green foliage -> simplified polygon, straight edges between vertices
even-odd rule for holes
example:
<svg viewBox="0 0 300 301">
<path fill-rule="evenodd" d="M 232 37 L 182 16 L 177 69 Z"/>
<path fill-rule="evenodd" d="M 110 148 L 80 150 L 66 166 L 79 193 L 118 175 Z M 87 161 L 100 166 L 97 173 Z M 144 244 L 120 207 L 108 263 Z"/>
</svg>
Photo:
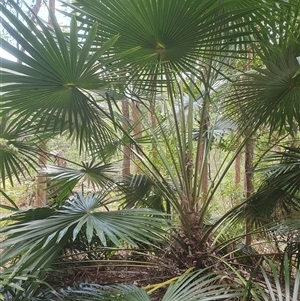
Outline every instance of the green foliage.
<svg viewBox="0 0 300 301">
<path fill-rule="evenodd" d="M 220 228 L 227 222 L 234 223 L 234 217 L 249 217 L 258 207 L 264 218 L 269 219 L 278 204 L 285 209 L 292 205 L 298 205 L 297 163 L 294 159 L 291 169 L 274 172 L 261 190 L 244 204 L 230 209 L 207 226 L 205 222 L 212 208 L 216 207 L 215 199 L 236 157 L 261 126 L 268 128 L 271 136 L 274 131 L 293 133 L 300 120 L 298 106 L 299 66 L 296 59 L 299 54 L 299 1 L 270 1 L 152 0 L 79 0 L 68 5 L 72 10 L 68 33 L 62 30 L 53 12 L 48 12 L 54 28 L 46 25 L 38 18 L 34 21 L 12 0 L 6 0 L 19 14 L 19 19 L 2 3 L 0 20 L 6 31 L 25 51 L 19 49 L 1 37 L 1 46 L 19 61 L 15 62 L 3 58 L 1 64 L 1 98 L 0 167 L 2 187 L 7 179 L 12 183 L 37 169 L 36 160 L 48 140 L 62 134 L 76 144 L 79 154 L 86 153 L 89 160 L 78 161 L 65 158 L 72 166 L 40 166 L 40 170 L 47 179 L 56 208 L 40 208 L 24 211 L 16 211 L 1 220 L 8 223 L 2 230 L 0 265 L 5 267 L 3 291 L 17 300 L 34 298 L 39 283 L 64 249 L 74 241 L 77 249 L 94 245 L 123 247 L 125 243 L 132 247 L 164 239 L 172 217 L 180 222 L 174 232 L 178 233 L 180 247 L 176 252 L 189 264 L 205 265 L 203 259 L 209 257 L 211 241 L 218 241 L 224 231 Z M 198 271 L 188 276 L 184 275 L 169 287 L 163 300 L 178 298 L 182 300 L 211 300 L 240 297 L 241 290 L 232 283 L 220 285 L 221 275 L 212 273 L 202 274 Z M 69 298 L 69 293 L 89 294 L 118 299 L 149 298 L 144 291 L 130 286 L 106 288 L 102 291 L 92 285 L 68 291 L 63 297 Z M 137 124 L 141 126 L 142 139 L 134 136 L 134 121 L 123 116 L 118 100 L 125 97 L 139 104 L 141 117 Z M 120 163 L 114 161 L 126 145 L 133 159 L 138 158 L 139 174 L 121 176 Z M 238 134 L 226 137 L 221 146 L 226 152 L 216 165 L 208 181 L 206 172 L 212 152 L 227 129 Z M 78 183 L 88 183 L 99 195 L 77 195 L 71 199 L 67 197 L 78 187 Z M 124 205 L 125 210 L 105 211 L 107 204 L 117 201 Z M 251 58 L 256 69 L 249 71 L 248 62 Z M 162 211 L 143 209 L 145 205 Z M 278 203 L 278 192 L 285 196 Z M 167 217 L 163 211 L 177 214 Z"/>
<path fill-rule="evenodd" d="M 103 211 L 103 205 L 99 197 L 92 195 L 82 196 L 78 195 L 67 201 L 65 205 L 56 210 L 48 207 L 33 209 L 26 211 L 18 211 L 6 216 L 2 217 L 1 222 L 9 221 L 9 224 L 1 228 L 1 235 L 3 239 L 0 243 L 0 247 L 2 250 L 0 261 L 1 267 L 9 262 L 9 267 L 5 270 L 12 282 L 20 277 L 24 280 L 21 287 L 26 290 L 26 297 L 32 296 L 38 287 L 38 283 L 31 282 L 28 273 L 32 276 L 42 280 L 48 269 L 55 261 L 60 253 L 67 243 L 76 239 L 81 231 L 86 238 L 89 244 L 92 240 L 94 235 L 97 235 L 102 245 L 106 247 L 108 239 L 114 243 L 117 247 L 122 248 L 124 243 L 130 246 L 137 247 L 137 242 L 142 242 L 149 245 L 150 241 L 161 240 L 166 233 L 162 228 L 163 225 L 168 225 L 168 220 L 164 219 L 161 213 L 145 209 L 137 209 L 117 211 Z M 16 298 L 22 295 L 20 291 Z M 4 293 L 7 289 L 8 288 L 4 288 Z"/>
<path fill-rule="evenodd" d="M 289 262 L 286 255 L 284 258 L 283 271 L 282 275 L 278 270 L 278 269 L 275 263 L 269 259 L 266 259 L 267 264 L 268 268 L 260 267 L 260 272 L 262 273 L 265 284 L 265 287 L 260 286 L 259 283 L 254 282 L 252 283 L 254 290 L 257 290 L 257 295 L 254 296 L 254 300 L 261 301 L 259 300 L 286 301 L 295 301 L 299 300 L 300 294 L 299 290 L 300 284 L 300 269 L 296 270 L 294 277 L 293 272 L 290 267 Z M 253 281 L 250 278 L 249 282 Z M 246 300 L 249 300 L 249 295 L 248 297 Z"/>
</svg>

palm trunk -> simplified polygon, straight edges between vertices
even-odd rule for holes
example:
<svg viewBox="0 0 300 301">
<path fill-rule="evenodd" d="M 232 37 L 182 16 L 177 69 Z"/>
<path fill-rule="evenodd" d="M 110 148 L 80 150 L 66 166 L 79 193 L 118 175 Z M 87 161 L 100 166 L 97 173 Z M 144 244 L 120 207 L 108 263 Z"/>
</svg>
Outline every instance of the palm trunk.
<svg viewBox="0 0 300 301">
<path fill-rule="evenodd" d="M 202 176 L 201 174 L 202 179 L 201 184 L 201 197 L 200 199 L 202 204 L 204 203 L 207 196 L 208 190 L 208 163 L 206 162 L 205 157 L 205 153 L 206 151 L 204 143 L 201 146 L 200 154 L 200 158 L 199 162 L 200 164 L 198 174 L 200 174 L 202 170 Z M 205 162 L 202 161 L 204 161 L 205 159 Z"/>
</svg>

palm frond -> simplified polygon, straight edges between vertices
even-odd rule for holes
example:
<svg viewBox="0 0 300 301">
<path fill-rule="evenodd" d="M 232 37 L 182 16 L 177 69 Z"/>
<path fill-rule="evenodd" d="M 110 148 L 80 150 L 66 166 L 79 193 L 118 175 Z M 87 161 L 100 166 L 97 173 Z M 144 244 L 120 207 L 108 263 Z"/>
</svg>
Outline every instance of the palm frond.
<svg viewBox="0 0 300 301">
<path fill-rule="evenodd" d="M 221 283 L 222 275 L 213 272 L 209 272 L 206 270 L 200 270 L 187 275 L 183 274 L 176 282 L 170 285 L 162 300 L 163 301 L 176 300 L 176 299 L 184 301 L 187 300 L 193 301 L 200 300 L 233 300 L 241 296 L 242 294 L 241 290 L 233 285 L 229 284 Z"/>
<path fill-rule="evenodd" d="M 236 54 L 238 50 L 232 51 L 228 45 L 240 45 L 243 38 L 249 35 L 248 26 L 255 23 L 256 19 L 261 20 L 266 17 L 267 10 L 265 5 L 258 4 L 257 1 L 248 1 L 241 4 L 237 1 L 216 2 L 190 0 L 186 2 L 162 0 L 158 2 L 153 0 L 143 1 L 108 1 L 100 0 L 92 2 L 81 0 L 69 6 L 79 14 L 79 20 L 86 24 L 95 20 L 99 23 L 99 32 L 95 42 L 100 44 L 111 36 L 119 34 L 120 36 L 112 51 L 118 52 L 139 47 L 136 53 L 126 58 L 127 65 L 126 70 L 130 75 L 130 80 L 138 86 L 148 87 L 152 92 L 156 90 L 154 82 L 167 84 L 169 78 L 163 78 L 163 74 L 179 74 L 184 71 L 186 75 L 193 74 L 199 79 L 199 70 L 206 64 L 201 62 L 201 58 L 212 58 L 212 52 L 214 53 L 213 58 L 217 60 L 220 56 Z M 264 10 L 264 14 L 258 10 Z"/>
<path fill-rule="evenodd" d="M 77 195 L 60 209 L 55 211 L 49 208 L 40 208 L 32 210 L 29 212 L 16 212 L 10 216 L 17 221 L 1 228 L 1 236 L 6 238 L 0 244 L 1 251 L 0 266 L 4 265 L 12 260 L 16 261 L 6 270 L 10 272 L 11 280 L 15 277 L 24 275 L 29 271 L 31 275 L 35 275 L 42 279 L 50 266 L 57 258 L 67 241 L 75 240 L 80 232 L 84 233 L 89 243 L 92 239 L 93 235 L 97 235 L 100 239 L 101 243 L 105 246 L 108 239 L 120 248 L 125 243 L 133 247 L 137 246 L 137 242 L 142 242 L 147 244 L 151 244 L 150 240 L 161 240 L 166 233 L 161 226 L 169 224 L 167 220 L 163 218 L 163 214 L 152 210 L 142 209 L 115 211 L 101 211 L 102 204 L 97 196 L 91 195 L 83 196 Z M 25 282 L 23 287 L 27 286 L 27 293 L 31 296 L 38 286 L 30 282 Z M 39 218 L 35 218 L 35 212 L 41 212 L 43 216 L 39 215 Z"/>
<path fill-rule="evenodd" d="M 242 297 L 242 289 L 233 284 L 222 284 L 222 274 L 218 275 L 205 269 L 203 270 L 190 273 L 185 273 L 175 279 L 167 281 L 161 284 L 154 285 L 150 285 L 151 287 L 155 286 L 160 287 L 164 284 L 169 286 L 165 294 L 162 299 L 162 301 L 180 300 L 184 301 L 187 300 L 191 301 L 206 300 L 238 300 L 237 298 Z M 73 288 L 62 289 L 58 292 L 49 290 L 45 293 L 41 293 L 39 297 L 47 297 L 47 300 L 59 300 L 63 301 L 72 300 L 82 300 L 82 298 L 88 298 L 88 300 L 103 300 L 144 301 L 151 301 L 151 293 L 149 290 L 149 296 L 145 290 L 132 285 L 121 285 L 103 286 L 96 284 L 76 284 Z M 37 296 L 36 301 L 41 300 Z"/>
<path fill-rule="evenodd" d="M 76 20 L 72 18 L 70 28 L 69 40 L 65 37 L 54 15 L 50 12 L 51 19 L 54 27 L 53 31 L 37 18 L 37 24 L 33 23 L 14 1 L 9 1 L 24 20 L 23 22 L 17 18 L 1 3 L 1 10 L 5 17 L 1 19 L 2 25 L 25 51 L 19 50 L 1 38 L 1 47 L 9 52 L 22 63 L 14 62 L 3 58 L 1 62 L 1 73 L 2 89 L 4 93 L 1 97 L 2 114 L 15 114 L 18 118 L 18 123 L 22 124 L 29 121 L 35 125 L 37 129 L 42 129 L 53 133 L 62 132 L 67 128 L 71 137 L 75 136 L 76 141 L 82 146 L 87 141 L 98 139 L 109 142 L 111 135 L 109 126 L 98 114 L 97 106 L 86 91 L 96 90 L 105 87 L 112 79 L 109 73 L 109 66 L 113 66 L 111 58 L 104 58 L 99 61 L 115 42 L 118 37 L 113 37 L 95 51 L 92 46 L 95 37 L 97 33 L 97 26 L 96 22 L 89 32 L 83 44 L 79 48 Z"/>
<path fill-rule="evenodd" d="M 265 178 L 258 191 L 249 198 L 243 206 L 239 208 L 239 212 L 240 216 L 248 216 L 255 222 L 268 224 L 271 220 L 281 219 L 285 216 L 289 215 L 300 210 L 299 177 L 299 149 L 295 148 L 286 148 L 286 152 L 279 152 L 266 158 L 266 162 L 270 164 L 269 166 L 261 169 L 258 171 L 265 173 Z"/>
<path fill-rule="evenodd" d="M 281 131 L 285 130 L 289 133 L 293 134 L 298 126 L 300 119 L 298 107 L 299 81 L 299 76 L 297 76 L 299 69 L 299 65 L 297 59 L 300 53 L 300 35 L 298 19 L 300 6 L 298 1 L 278 2 L 277 5 L 279 9 L 274 11 L 271 18 L 255 25 L 253 37 L 253 41 L 250 46 L 253 52 L 249 57 L 259 62 L 259 66 L 254 67 L 255 71 L 246 72 L 235 85 L 236 91 L 234 95 L 235 100 L 229 96 L 229 104 L 235 103 L 234 113 L 242 117 L 243 124 L 255 131 L 259 126 L 266 125 L 270 127 L 270 134 L 277 130 Z"/>
<path fill-rule="evenodd" d="M 261 266 L 260 270 L 263 276 L 265 285 L 261 285 L 261 287 L 259 283 L 253 283 L 255 289 L 260 297 L 259 301 L 260 300 L 270 301 L 295 301 L 299 300 L 300 295 L 299 291 L 300 283 L 300 270 L 296 270 L 293 277 L 293 272 L 292 272 L 286 255 L 284 261 L 284 266 L 283 275 L 281 275 L 279 270 L 275 263 L 271 259 L 266 259 L 267 264 L 270 270 L 270 272 L 265 268 Z"/>
<path fill-rule="evenodd" d="M 26 126 L 25 122 L 24 127 L 20 127 L 15 124 L 16 120 L 13 118 L 9 118 L 5 115 L 1 117 L 0 124 L 1 129 L 0 132 L 0 166 L 1 182 L 4 188 L 5 188 L 7 178 L 13 186 L 16 179 L 19 183 L 21 180 L 21 176 L 26 177 L 36 170 L 37 166 L 37 159 L 39 151 L 39 148 L 37 144 L 37 140 L 34 134 L 34 130 L 32 126 Z"/>
<path fill-rule="evenodd" d="M 49 197 L 54 199 L 54 203 L 59 203 L 70 195 L 75 192 L 74 189 L 77 185 L 77 189 L 81 190 L 80 185 L 86 185 L 91 188 L 95 191 L 114 183 L 115 179 L 114 178 L 116 171 L 112 164 L 103 164 L 105 163 L 90 161 L 92 162 L 81 162 L 81 164 L 76 163 L 72 162 L 78 168 L 74 168 L 52 165 L 47 165 L 41 169 L 42 176 L 47 178 L 47 188 L 50 192 Z"/>
<path fill-rule="evenodd" d="M 150 301 L 149 297 L 145 291 L 135 286 L 131 285 L 107 286 L 102 286 L 97 284 L 82 283 L 78 284 L 75 284 L 73 288 L 69 287 L 65 289 L 61 288 L 59 292 L 51 290 L 41 293 L 36 297 L 31 300 L 34 301 L 38 301 L 45 300 L 45 298 L 50 301 L 68 301 L 83 300 L 83 298 L 90 301 L 96 300 L 111 301 L 115 300 L 130 301 Z"/>
</svg>

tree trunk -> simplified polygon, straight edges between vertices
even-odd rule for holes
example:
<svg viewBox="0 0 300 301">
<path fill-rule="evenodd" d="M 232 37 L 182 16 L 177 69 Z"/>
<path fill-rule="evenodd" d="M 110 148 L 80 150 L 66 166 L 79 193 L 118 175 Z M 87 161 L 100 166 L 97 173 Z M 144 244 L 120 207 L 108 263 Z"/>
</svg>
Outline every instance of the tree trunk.
<svg viewBox="0 0 300 301">
<path fill-rule="evenodd" d="M 241 178 L 241 152 L 239 152 L 236 157 L 235 160 L 235 186 L 236 188 L 240 188 Z"/>
<path fill-rule="evenodd" d="M 155 110 L 155 99 L 154 96 L 150 102 L 150 112 L 151 124 L 153 131 L 156 127 L 156 123 Z M 152 144 L 152 157 L 153 159 L 157 157 L 157 149 L 154 141 Z"/>
<path fill-rule="evenodd" d="M 43 173 L 40 172 L 37 177 L 37 181 L 35 206 L 37 207 L 41 207 L 46 205 L 47 197 L 46 189 L 47 187 L 46 181 L 46 177 L 43 176 Z M 45 153 L 46 151 L 46 146 L 47 145 L 44 144 L 40 145 L 41 149 L 41 150 L 39 154 L 38 162 L 40 169 L 44 168 L 47 162 L 47 158 Z"/>
<path fill-rule="evenodd" d="M 141 138 L 142 136 L 142 126 L 140 120 L 141 117 L 140 106 L 138 102 L 133 101 L 132 106 L 132 118 L 134 126 L 133 132 L 134 134 L 134 138 Z M 139 160 L 137 156 L 135 156 L 134 161 L 135 161 L 134 170 L 135 173 L 139 173 L 140 171 L 140 169 L 138 163 Z M 138 151 L 139 153 L 139 149 L 143 149 L 141 145 L 138 145 L 137 153 Z"/>
<path fill-rule="evenodd" d="M 49 8 L 55 15 L 55 4 L 56 0 L 49 0 Z M 50 17 L 50 13 L 48 16 L 48 23 L 49 27 L 52 27 L 52 21 Z"/>
<path fill-rule="evenodd" d="M 246 143 L 245 148 L 245 186 L 246 198 L 248 198 L 254 193 L 253 174 L 253 167 L 254 147 L 255 143 L 253 138 L 252 138 Z M 251 229 L 251 221 L 250 219 L 246 219 L 245 232 L 246 235 L 245 242 L 246 245 L 250 245 L 252 240 L 251 233 L 250 235 Z"/>
<path fill-rule="evenodd" d="M 33 7 L 32 8 L 32 13 L 33 11 L 34 16 L 33 14 L 32 19 L 36 18 L 35 17 L 34 15 L 36 15 L 37 15 L 41 7 L 42 1 L 40 0 L 36 0 L 36 1 Z"/>
<path fill-rule="evenodd" d="M 131 151 L 129 146 L 128 145 L 124 145 L 123 148 L 123 155 L 122 172 L 122 176 L 124 176 L 125 177 L 130 175 L 130 159 Z M 123 123 L 123 128 L 125 131 L 129 129 L 129 123 L 128 125 L 129 115 L 129 106 L 128 101 L 127 99 L 123 99 L 122 102 L 122 114 L 125 119 L 126 119 Z"/>
</svg>

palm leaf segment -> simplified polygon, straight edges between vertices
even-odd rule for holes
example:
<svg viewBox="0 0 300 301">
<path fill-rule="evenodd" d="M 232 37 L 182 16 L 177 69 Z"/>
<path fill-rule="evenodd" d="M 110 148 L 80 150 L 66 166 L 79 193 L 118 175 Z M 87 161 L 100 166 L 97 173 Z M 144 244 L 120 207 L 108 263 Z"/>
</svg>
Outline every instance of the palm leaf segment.
<svg viewBox="0 0 300 301">
<path fill-rule="evenodd" d="M 1 62 L 1 77 L 2 85 L 1 89 L 3 93 L 0 100 L 1 114 L 17 114 L 19 124 L 23 124 L 29 120 L 35 125 L 37 130 L 42 131 L 51 130 L 52 134 L 61 133 L 67 128 L 71 134 L 82 144 L 85 140 L 91 140 L 91 133 L 94 133 L 94 139 L 102 139 L 102 141 L 109 141 L 109 128 L 96 110 L 96 105 L 85 91 L 97 90 L 106 86 L 108 79 L 108 59 L 99 62 L 99 58 L 115 43 L 116 37 L 111 38 L 106 44 L 96 50 L 92 47 L 98 28 L 97 23 L 92 27 L 85 40 L 79 43 L 78 30 L 75 19 L 72 18 L 70 29 L 69 39 L 66 38 L 53 14 L 49 11 L 54 29 L 50 30 L 39 18 L 36 25 L 13 1 L 9 1 L 19 14 L 23 21 L 15 17 L 5 6 L 1 4 L 1 11 L 5 18 L 1 18 L 1 23 L 7 31 L 24 50 L 24 52 L 1 38 L 1 47 L 14 56 L 20 62 L 14 62 L 3 58 Z"/>
</svg>

